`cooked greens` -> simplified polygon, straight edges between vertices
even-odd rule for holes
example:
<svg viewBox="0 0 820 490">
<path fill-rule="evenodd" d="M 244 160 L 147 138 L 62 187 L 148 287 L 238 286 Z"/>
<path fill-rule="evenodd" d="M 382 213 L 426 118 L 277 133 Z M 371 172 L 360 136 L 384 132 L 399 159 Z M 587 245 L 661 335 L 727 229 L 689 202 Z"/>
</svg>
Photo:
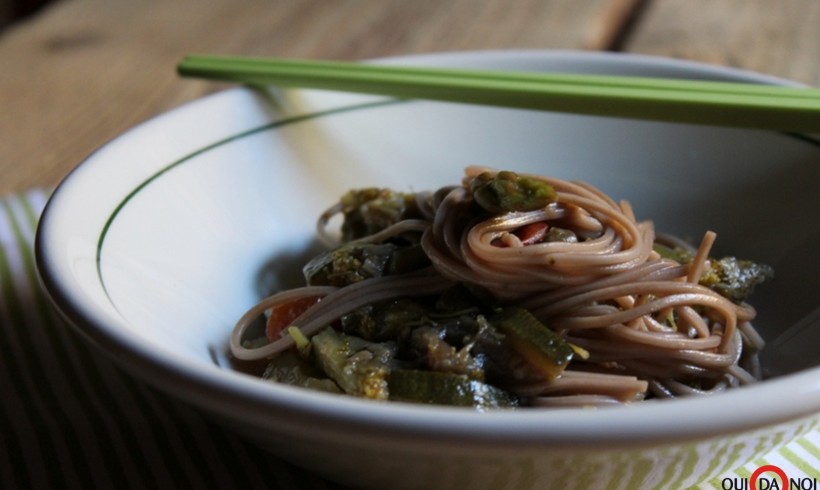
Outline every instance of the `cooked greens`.
<svg viewBox="0 0 820 490">
<path fill-rule="evenodd" d="M 736 302 L 743 302 L 753 293 L 755 286 L 773 278 L 774 274 L 773 268 L 767 265 L 730 256 L 719 258 L 710 257 L 706 268 L 700 278 L 699 283 L 712 289 L 726 298 Z M 653 248 L 662 256 L 685 264 L 691 262 L 694 258 L 693 251 L 678 247 L 671 247 L 656 243 Z"/>
<path fill-rule="evenodd" d="M 713 289 L 722 295 L 736 302 L 745 301 L 752 293 L 755 286 L 774 277 L 774 270 L 769 266 L 753 262 L 749 260 L 742 260 L 735 257 L 724 257 L 720 259 L 711 259 L 707 270 L 701 278 L 700 283 Z"/>
</svg>

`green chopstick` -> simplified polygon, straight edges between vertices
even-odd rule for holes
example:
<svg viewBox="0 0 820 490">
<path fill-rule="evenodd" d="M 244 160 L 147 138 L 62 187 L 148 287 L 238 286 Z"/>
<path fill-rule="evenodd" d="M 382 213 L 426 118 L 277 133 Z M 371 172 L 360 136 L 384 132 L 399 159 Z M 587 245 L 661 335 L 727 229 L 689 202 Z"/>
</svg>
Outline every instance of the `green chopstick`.
<svg viewBox="0 0 820 490">
<path fill-rule="evenodd" d="M 624 76 L 431 68 L 368 63 L 191 55 L 181 61 L 177 69 L 182 76 L 260 85 L 309 88 L 362 93 L 410 99 L 420 99 L 648 120 L 808 133 L 820 132 L 820 89 L 741 83 Z"/>
</svg>

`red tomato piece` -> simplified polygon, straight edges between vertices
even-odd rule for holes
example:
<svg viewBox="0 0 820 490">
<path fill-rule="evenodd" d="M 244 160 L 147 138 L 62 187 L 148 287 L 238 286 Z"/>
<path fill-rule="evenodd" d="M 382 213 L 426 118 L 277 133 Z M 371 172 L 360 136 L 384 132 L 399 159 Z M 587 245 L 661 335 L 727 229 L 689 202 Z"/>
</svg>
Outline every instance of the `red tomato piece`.
<svg viewBox="0 0 820 490">
<path fill-rule="evenodd" d="M 523 226 L 515 230 L 514 233 L 521 241 L 525 245 L 530 245 L 540 243 L 545 237 L 549 227 L 546 222 L 535 222 Z"/>
<path fill-rule="evenodd" d="M 273 307 L 267 320 L 266 327 L 266 337 L 272 342 L 280 338 L 283 330 L 292 325 L 295 319 L 319 301 L 322 298 L 318 296 L 310 296 L 296 299 L 290 302 L 281 304 Z"/>
</svg>

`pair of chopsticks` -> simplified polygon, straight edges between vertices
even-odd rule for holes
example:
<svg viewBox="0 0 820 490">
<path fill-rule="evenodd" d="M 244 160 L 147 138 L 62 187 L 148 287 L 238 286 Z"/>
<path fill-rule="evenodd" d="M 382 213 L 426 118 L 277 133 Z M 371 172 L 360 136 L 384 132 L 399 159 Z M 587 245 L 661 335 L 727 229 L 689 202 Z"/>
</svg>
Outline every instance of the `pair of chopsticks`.
<svg viewBox="0 0 820 490">
<path fill-rule="evenodd" d="M 409 99 L 420 99 L 648 120 L 808 133 L 820 132 L 820 89 L 725 82 L 599 75 L 522 72 L 415 67 L 365 63 L 191 55 L 183 59 L 176 69 L 181 76 L 262 85 L 309 88 L 380 95 Z"/>
</svg>

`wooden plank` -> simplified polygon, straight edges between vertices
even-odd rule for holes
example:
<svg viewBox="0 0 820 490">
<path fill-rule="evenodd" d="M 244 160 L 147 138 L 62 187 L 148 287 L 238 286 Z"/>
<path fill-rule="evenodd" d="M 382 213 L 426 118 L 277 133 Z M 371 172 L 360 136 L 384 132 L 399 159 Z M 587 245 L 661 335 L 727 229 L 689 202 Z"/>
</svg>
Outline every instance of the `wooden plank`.
<svg viewBox="0 0 820 490">
<path fill-rule="evenodd" d="M 742 68 L 790 79 L 816 86 L 820 85 L 820 0 L 653 0 L 641 18 L 637 29 L 624 45 L 626 51 L 683 58 Z"/>
<path fill-rule="evenodd" d="M 225 86 L 214 83 L 178 80 L 174 71 L 175 64 L 189 52 L 341 59 L 355 59 L 438 51 L 493 49 L 599 49 L 611 40 L 632 0 L 448 0 L 352 0 L 208 1 L 206 9 L 200 2 L 178 1 L 77 0 L 57 3 L 32 20 L 6 31 L 0 39 L 0 93 L 3 109 L 0 113 L 0 193 L 56 183 L 70 168 L 103 143 L 133 125 L 157 113 Z"/>
</svg>

